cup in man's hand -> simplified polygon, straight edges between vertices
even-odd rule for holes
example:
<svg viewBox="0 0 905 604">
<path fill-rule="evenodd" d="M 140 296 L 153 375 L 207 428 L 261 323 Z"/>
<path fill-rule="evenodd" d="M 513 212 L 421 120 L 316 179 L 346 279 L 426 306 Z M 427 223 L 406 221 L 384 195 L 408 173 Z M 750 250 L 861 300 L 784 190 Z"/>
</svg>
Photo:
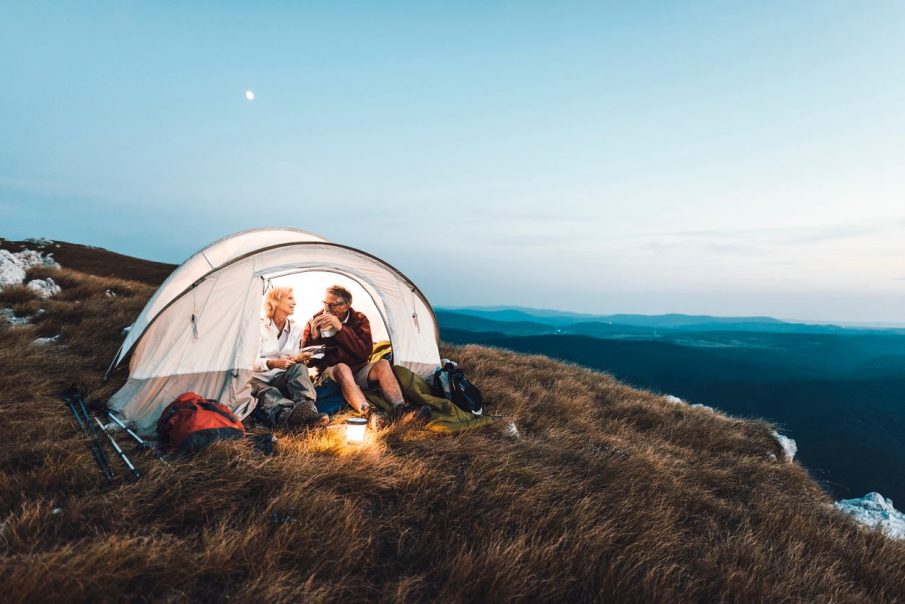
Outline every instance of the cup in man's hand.
<svg viewBox="0 0 905 604">
<path fill-rule="evenodd" d="M 332 326 L 324 317 L 329 315 L 323 315 L 319 324 L 319 329 L 321 337 L 328 338 L 332 337 L 336 334 L 336 330 Z"/>
</svg>

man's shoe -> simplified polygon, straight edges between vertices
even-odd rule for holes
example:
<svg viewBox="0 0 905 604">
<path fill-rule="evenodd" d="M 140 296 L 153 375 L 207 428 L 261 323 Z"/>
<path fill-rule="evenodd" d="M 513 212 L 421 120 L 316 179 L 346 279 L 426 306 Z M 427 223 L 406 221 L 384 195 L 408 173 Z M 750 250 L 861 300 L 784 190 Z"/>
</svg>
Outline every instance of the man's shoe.
<svg viewBox="0 0 905 604">
<path fill-rule="evenodd" d="M 328 414 L 324 413 L 318 413 L 317 416 L 310 418 L 306 421 L 306 426 L 310 429 L 323 428 L 327 426 L 330 422 L 330 418 Z"/>
</svg>

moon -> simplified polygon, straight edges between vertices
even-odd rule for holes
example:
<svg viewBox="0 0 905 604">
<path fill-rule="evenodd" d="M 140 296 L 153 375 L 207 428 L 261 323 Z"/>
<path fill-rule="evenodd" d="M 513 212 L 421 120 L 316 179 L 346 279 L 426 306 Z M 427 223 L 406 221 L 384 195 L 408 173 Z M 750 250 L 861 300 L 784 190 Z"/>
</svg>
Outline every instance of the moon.
<svg viewBox="0 0 905 604">
<path fill-rule="evenodd" d="M 254 92 L 250 90 L 246 90 L 245 93 L 245 98 L 249 101 L 250 101 L 254 100 L 255 96 Z"/>
</svg>

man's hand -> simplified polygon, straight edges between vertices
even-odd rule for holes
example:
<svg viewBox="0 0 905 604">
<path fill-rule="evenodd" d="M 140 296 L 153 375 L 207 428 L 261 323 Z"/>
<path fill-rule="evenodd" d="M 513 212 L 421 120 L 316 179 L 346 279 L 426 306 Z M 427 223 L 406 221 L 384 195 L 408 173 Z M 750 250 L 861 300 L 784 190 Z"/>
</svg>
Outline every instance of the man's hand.
<svg viewBox="0 0 905 604">
<path fill-rule="evenodd" d="M 338 333 L 343 327 L 343 325 L 339 318 L 334 315 L 323 314 L 314 319 L 313 324 L 318 330 L 319 332 L 327 328 L 331 328 Z"/>
<path fill-rule="evenodd" d="M 272 369 L 286 369 L 296 364 L 298 362 L 290 357 L 286 356 L 275 359 L 271 359 L 267 361 L 268 367 Z"/>
</svg>

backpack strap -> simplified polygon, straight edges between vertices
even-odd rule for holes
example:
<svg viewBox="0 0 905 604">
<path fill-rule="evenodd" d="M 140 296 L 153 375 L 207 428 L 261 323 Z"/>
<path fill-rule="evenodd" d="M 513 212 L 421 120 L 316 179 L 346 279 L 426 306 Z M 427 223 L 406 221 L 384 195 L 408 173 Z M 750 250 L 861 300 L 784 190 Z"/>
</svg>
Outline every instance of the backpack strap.
<svg viewBox="0 0 905 604">
<path fill-rule="evenodd" d="M 235 422 L 239 420 L 230 412 L 218 407 L 215 400 L 205 400 L 198 403 L 204 410 L 210 411 L 218 414 L 231 422 Z"/>
</svg>

